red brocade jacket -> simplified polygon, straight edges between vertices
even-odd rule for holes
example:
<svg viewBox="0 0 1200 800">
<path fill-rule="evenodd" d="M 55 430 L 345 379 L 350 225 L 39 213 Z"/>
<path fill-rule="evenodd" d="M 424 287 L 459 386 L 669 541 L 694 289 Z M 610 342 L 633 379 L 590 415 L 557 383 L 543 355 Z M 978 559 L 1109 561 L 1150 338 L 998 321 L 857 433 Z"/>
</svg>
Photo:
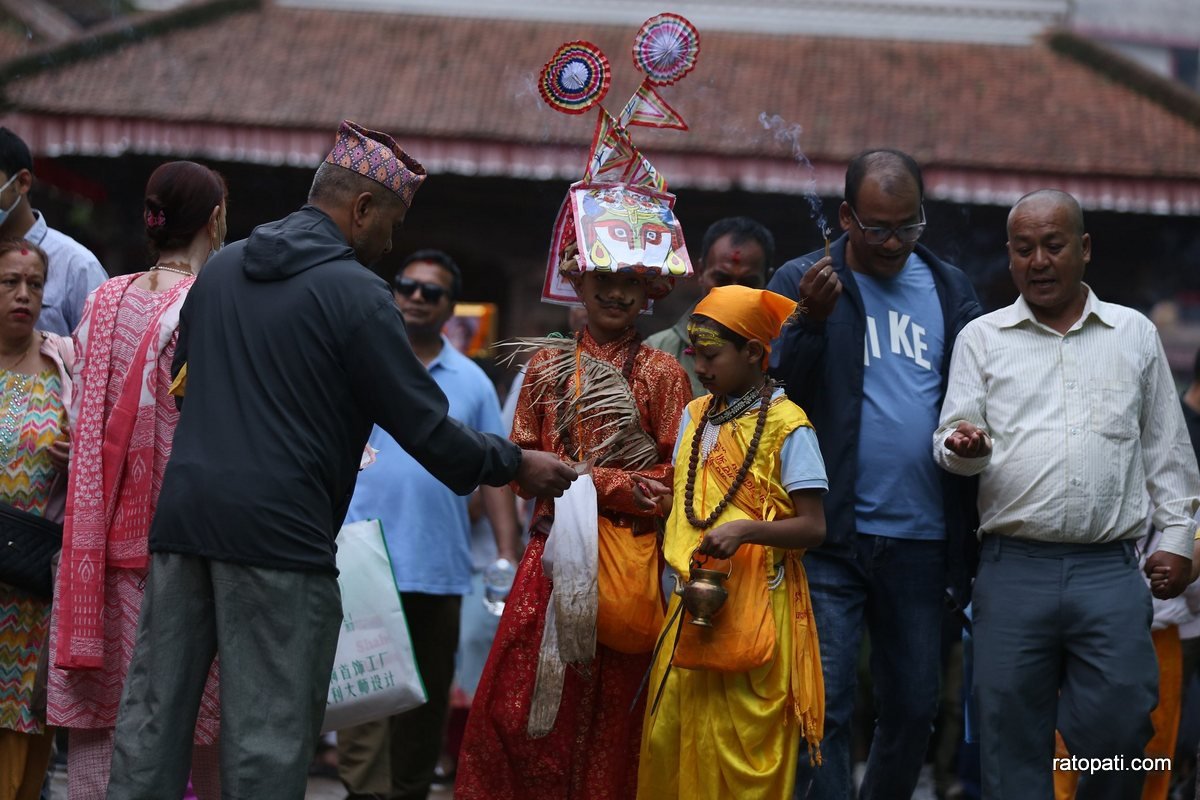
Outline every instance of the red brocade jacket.
<svg viewBox="0 0 1200 800">
<path fill-rule="evenodd" d="M 664 352 L 642 345 L 637 352 L 628 378 L 637 406 L 641 427 L 656 442 L 659 458 L 653 466 L 633 472 L 613 466 L 597 466 L 592 469 L 600 513 L 610 517 L 651 517 L 635 506 L 632 475 L 651 479 L 670 487 L 673 479 L 672 453 L 683 410 L 692 396 L 687 375 L 677 361 Z M 554 354 L 548 350 L 540 350 L 530 359 L 515 413 L 511 440 L 524 449 L 548 450 L 569 461 L 582 460 L 595 455 L 594 449 L 607 434 L 594 432 L 603 420 L 595 420 L 582 431 L 582 457 L 575 441 L 563 441 L 557 427 L 557 408 L 561 399 L 553 381 L 546 378 L 546 366 Z M 583 352 L 622 371 L 637 334 L 632 329 L 618 340 L 602 345 L 597 343 L 586 330 L 582 338 Z M 534 521 L 553 517 L 553 500 L 542 499 L 536 503 Z M 575 380 L 572 376 L 567 387 L 573 393 Z"/>
</svg>

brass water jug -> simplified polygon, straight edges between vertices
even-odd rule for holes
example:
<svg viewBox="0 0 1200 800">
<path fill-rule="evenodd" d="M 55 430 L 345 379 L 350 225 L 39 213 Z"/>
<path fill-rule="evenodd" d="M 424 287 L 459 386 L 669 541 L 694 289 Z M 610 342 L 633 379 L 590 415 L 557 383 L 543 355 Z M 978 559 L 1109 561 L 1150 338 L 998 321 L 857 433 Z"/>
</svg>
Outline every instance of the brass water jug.
<svg viewBox="0 0 1200 800">
<path fill-rule="evenodd" d="M 698 550 L 693 552 L 690 567 L 690 579 L 685 583 L 677 573 L 674 577 L 676 584 L 673 592 L 682 598 L 681 602 L 691 617 L 689 623 L 703 627 L 713 628 L 712 618 L 720 611 L 729 594 L 722 584 L 731 576 L 732 562 L 726 572 L 704 568 L 708 560 L 708 556 L 698 555 Z"/>
</svg>

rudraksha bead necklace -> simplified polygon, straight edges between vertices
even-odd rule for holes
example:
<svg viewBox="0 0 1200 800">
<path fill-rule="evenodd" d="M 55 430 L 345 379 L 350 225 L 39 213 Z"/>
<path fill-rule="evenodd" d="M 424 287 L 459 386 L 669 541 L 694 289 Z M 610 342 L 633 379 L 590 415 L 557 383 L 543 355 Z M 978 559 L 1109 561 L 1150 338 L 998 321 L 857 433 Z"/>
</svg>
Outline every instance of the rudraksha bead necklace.
<svg viewBox="0 0 1200 800">
<path fill-rule="evenodd" d="M 715 523 L 738 492 L 748 476 L 752 464 L 756 456 L 767 417 L 771 399 L 775 386 L 774 381 L 767 380 L 759 391 L 760 406 L 755 429 L 744 460 L 727 492 L 710 514 L 702 520 L 697 518 L 693 510 L 696 478 L 699 459 L 700 443 L 704 429 L 707 425 L 712 424 L 711 415 L 717 400 L 715 395 L 711 397 L 702 420 L 693 435 L 684 498 L 685 513 L 689 524 L 700 530 L 707 530 Z"/>
</svg>

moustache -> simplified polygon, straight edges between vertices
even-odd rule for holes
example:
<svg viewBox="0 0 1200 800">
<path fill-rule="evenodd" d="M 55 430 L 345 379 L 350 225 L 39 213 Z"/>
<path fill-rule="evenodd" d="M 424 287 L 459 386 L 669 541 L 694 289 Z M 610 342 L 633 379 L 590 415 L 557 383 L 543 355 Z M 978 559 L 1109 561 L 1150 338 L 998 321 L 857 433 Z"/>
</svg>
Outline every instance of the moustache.
<svg viewBox="0 0 1200 800">
<path fill-rule="evenodd" d="M 605 299 L 598 296 L 596 298 L 599 305 L 603 308 L 610 308 L 624 311 L 632 307 L 634 303 L 632 300 L 627 301 L 623 301 L 612 299 Z"/>
</svg>

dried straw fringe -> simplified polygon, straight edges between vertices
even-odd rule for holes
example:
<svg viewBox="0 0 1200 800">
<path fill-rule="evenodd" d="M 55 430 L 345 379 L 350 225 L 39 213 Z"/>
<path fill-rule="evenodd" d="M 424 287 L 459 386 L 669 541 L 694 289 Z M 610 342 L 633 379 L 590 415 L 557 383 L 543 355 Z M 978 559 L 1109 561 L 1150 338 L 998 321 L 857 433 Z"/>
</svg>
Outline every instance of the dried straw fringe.
<svg viewBox="0 0 1200 800">
<path fill-rule="evenodd" d="M 544 349 L 554 350 L 554 355 L 545 362 L 545 370 L 537 379 L 539 403 L 556 408 L 556 434 L 569 441 L 581 426 L 594 436 L 604 436 L 600 443 L 591 445 L 589 453 L 580 454 L 582 459 L 594 454 L 597 466 L 613 466 L 628 470 L 646 469 L 658 462 L 658 448 L 652 437 L 641 427 L 637 404 L 631 388 L 617 367 L 584 353 L 582 357 L 582 392 L 578 404 L 568 389 L 576 370 L 576 341 L 569 338 L 544 337 L 519 339 L 498 343 L 497 347 L 512 349 L 499 363 L 509 365 L 518 355 Z"/>
</svg>

